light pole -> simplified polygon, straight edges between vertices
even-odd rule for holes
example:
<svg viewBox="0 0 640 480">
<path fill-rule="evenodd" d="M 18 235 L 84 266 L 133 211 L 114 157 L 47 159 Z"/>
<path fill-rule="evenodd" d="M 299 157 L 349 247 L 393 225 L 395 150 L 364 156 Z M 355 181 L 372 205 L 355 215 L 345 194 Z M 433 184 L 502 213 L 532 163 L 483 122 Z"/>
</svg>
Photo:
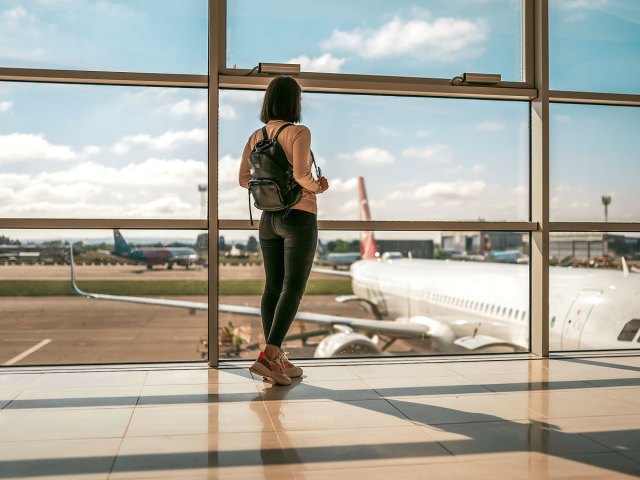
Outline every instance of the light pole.
<svg viewBox="0 0 640 480">
<path fill-rule="evenodd" d="M 198 184 L 198 190 L 200 193 L 200 217 L 204 219 L 208 218 L 207 217 L 207 198 L 208 184 Z"/>
<path fill-rule="evenodd" d="M 611 202 L 612 198 L 610 195 L 602 195 L 601 199 L 604 206 L 605 223 L 606 222 L 608 221 L 608 206 Z"/>
<path fill-rule="evenodd" d="M 608 206 L 611 202 L 612 198 L 610 195 L 602 195 L 601 198 L 604 208 L 605 223 L 608 222 Z M 605 232 L 602 239 L 603 245 L 603 249 L 602 249 L 604 257 L 608 257 L 608 240 L 607 235 Z"/>
</svg>

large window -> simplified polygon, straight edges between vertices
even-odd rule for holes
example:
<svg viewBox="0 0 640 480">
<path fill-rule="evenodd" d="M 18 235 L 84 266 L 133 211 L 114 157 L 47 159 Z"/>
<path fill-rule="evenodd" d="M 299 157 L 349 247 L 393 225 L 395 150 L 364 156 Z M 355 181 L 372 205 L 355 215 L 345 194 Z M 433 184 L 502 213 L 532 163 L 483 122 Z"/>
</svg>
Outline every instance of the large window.
<svg viewBox="0 0 640 480">
<path fill-rule="evenodd" d="M 636 134 L 640 129 L 640 112 L 637 108 L 585 105 L 553 104 L 551 110 L 551 126 L 552 130 L 551 147 L 551 219 L 559 221 L 601 221 L 636 222 L 640 220 L 640 206 L 636 178 L 640 172 L 637 155 L 640 150 L 640 137 Z"/>
<path fill-rule="evenodd" d="M 86 70 L 206 74 L 207 70 L 207 0 L 192 0 L 177 2 L 173 0 L 130 0 L 104 1 L 94 0 L 72 1 L 32 1 L 4 0 L 0 6 L 0 65 L 4 67 L 17 67 Z"/>
<path fill-rule="evenodd" d="M 592 1 L 550 0 L 549 23 L 550 63 L 550 85 L 551 89 L 594 92 L 629 93 L 640 93 L 640 85 L 637 78 L 640 73 L 640 11 L 636 0 Z"/>
<path fill-rule="evenodd" d="M 208 268 L 206 232 L 177 230 L 166 231 L 148 230 L 39 230 L 0 230 L 0 365 L 24 365 L 180 361 L 198 361 L 206 358 Z M 72 248 L 76 284 L 89 298 L 70 288 Z M 139 302 L 109 300 L 109 294 L 119 299 L 123 296 L 135 296 Z M 104 299 L 94 298 L 89 294 L 106 295 Z M 180 302 L 192 302 L 191 308 L 182 306 Z"/>
<path fill-rule="evenodd" d="M 358 219 L 357 176 L 364 176 L 369 197 L 372 218 L 376 220 L 528 220 L 529 173 L 528 168 L 529 136 L 528 104 L 524 102 L 496 102 L 486 101 L 319 94 L 308 93 L 303 96 L 303 117 L 312 134 L 312 146 L 318 163 L 331 185 L 330 190 L 319 198 L 319 219 L 350 220 Z M 221 218 L 248 218 L 246 192 L 238 187 L 237 174 L 240 156 L 250 134 L 259 126 L 256 117 L 263 99 L 261 92 L 221 91 L 219 162 L 219 214 Z"/>
<path fill-rule="evenodd" d="M 544 356 L 553 350 L 638 348 L 640 317 L 637 304 L 640 224 L 637 189 L 640 116 L 638 8 L 635 1 L 531 0 L 372 1 L 212 0 L 6 1 L 0 5 L 0 211 L 1 363 L 22 364 L 195 360 L 251 358 L 262 340 L 258 309 L 263 277 L 256 224 L 250 224 L 246 192 L 236 184 L 240 157 L 249 135 L 261 126 L 258 117 L 263 94 L 273 75 L 253 69 L 260 62 L 300 63 L 304 123 L 311 128 L 313 152 L 332 187 L 319 197 L 319 241 L 315 268 L 300 310 L 309 316 L 295 322 L 286 344 L 293 357 L 419 355 L 529 351 Z M 450 79 L 462 73 L 501 73 L 502 83 L 461 83 Z M 375 232 L 379 258 L 359 258 L 361 232 Z M 69 288 L 70 251 L 75 251 L 77 288 L 109 298 L 86 299 Z M 365 184 L 371 218 L 359 217 L 359 182 Z M 123 259 L 116 230 L 135 248 Z M 191 255 L 195 263 L 181 264 L 177 258 Z"/>
<path fill-rule="evenodd" d="M 556 232 L 551 235 L 550 248 L 550 347 L 554 350 L 600 350 L 640 348 L 637 338 L 640 314 L 637 292 L 640 286 L 640 232 Z"/>
<path fill-rule="evenodd" d="M 252 68 L 260 62 L 300 63 L 303 71 L 443 78 L 451 78 L 463 72 L 479 71 L 502 74 L 503 81 L 522 82 L 522 54 L 521 7 L 518 2 L 503 0 L 488 2 L 455 1 L 445 2 L 430 0 L 425 2 L 370 0 L 345 1 L 333 0 L 325 2 L 280 0 L 269 2 L 268 9 L 258 0 L 238 0 L 227 3 L 228 16 L 226 64 L 228 68 Z"/>
<path fill-rule="evenodd" d="M 0 105 L 6 105 L 0 116 L 0 217 L 83 218 L 203 218 L 198 185 L 207 183 L 207 107 L 206 90 L 129 87 L 4 83 L 0 87 Z"/>
<path fill-rule="evenodd" d="M 320 234 L 312 273 L 299 312 L 285 341 L 285 347 L 292 358 L 319 357 L 398 356 L 512 352 L 529 350 L 529 235 L 521 232 L 398 232 L 366 232 L 367 243 L 373 240 L 378 257 L 369 258 L 361 252 L 362 232 L 323 230 Z M 220 279 L 220 353 L 222 358 L 252 358 L 264 340 L 260 311 L 260 302 L 264 281 L 261 252 L 254 234 L 230 230 L 221 232 L 219 265 Z"/>
</svg>

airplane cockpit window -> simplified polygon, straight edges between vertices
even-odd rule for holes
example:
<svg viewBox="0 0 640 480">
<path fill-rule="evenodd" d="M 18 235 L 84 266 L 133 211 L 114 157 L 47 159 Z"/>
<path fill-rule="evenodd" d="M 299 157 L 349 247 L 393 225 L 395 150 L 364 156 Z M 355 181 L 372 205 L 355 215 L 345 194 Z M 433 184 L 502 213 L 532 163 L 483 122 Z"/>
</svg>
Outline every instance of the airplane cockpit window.
<svg viewBox="0 0 640 480">
<path fill-rule="evenodd" d="M 640 329 L 640 319 L 633 319 L 626 323 L 618 337 L 618 341 L 629 341 L 629 342 L 633 340 Z"/>
</svg>

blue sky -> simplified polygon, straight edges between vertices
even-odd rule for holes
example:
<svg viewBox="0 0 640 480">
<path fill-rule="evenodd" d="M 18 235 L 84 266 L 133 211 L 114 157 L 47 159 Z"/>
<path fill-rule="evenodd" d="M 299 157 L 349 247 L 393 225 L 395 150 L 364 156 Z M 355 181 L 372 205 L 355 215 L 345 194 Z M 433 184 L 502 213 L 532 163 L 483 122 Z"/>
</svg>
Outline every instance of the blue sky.
<svg viewBox="0 0 640 480">
<path fill-rule="evenodd" d="M 0 82 L 0 216 L 51 217 L 199 218 L 201 205 L 196 186 L 206 180 L 207 158 L 206 90 L 50 85 Z M 528 220 L 528 103 L 515 102 L 313 94 L 303 95 L 303 122 L 312 129 L 313 147 L 333 188 L 320 198 L 320 218 L 357 219 L 355 176 L 364 174 L 375 219 L 444 220 Z M 229 0 L 228 65 L 249 68 L 261 61 L 300 62 L 304 70 L 449 78 L 464 71 L 499 72 L 505 81 L 521 79 L 520 8 L 519 0 L 381 1 L 330 1 L 272 0 L 267 9 L 257 0 Z M 207 70 L 206 1 L 22 0 L 0 0 L 0 65 L 12 67 L 59 68 L 204 74 Z M 610 221 L 639 221 L 636 176 L 640 112 L 633 108 L 556 105 L 552 106 L 552 156 L 551 203 L 553 220 L 601 221 L 600 194 L 611 194 Z M 551 0 L 551 87 L 557 89 L 638 93 L 640 65 L 640 2 L 629 0 Z M 248 134 L 259 125 L 260 92 L 222 92 L 220 103 L 220 218 L 248 218 L 246 195 L 235 183 L 237 163 Z"/>
</svg>

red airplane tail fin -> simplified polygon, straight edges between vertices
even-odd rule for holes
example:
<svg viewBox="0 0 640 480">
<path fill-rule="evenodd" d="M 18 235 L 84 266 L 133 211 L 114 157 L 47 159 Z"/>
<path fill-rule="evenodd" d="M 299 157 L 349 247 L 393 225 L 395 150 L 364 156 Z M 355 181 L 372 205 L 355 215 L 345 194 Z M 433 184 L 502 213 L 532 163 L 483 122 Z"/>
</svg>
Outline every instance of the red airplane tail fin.
<svg viewBox="0 0 640 480">
<path fill-rule="evenodd" d="M 372 231 L 365 231 L 361 233 L 360 250 L 362 259 L 368 259 L 377 258 L 378 248 Z M 364 178 L 361 176 L 358 177 L 359 193 L 359 220 L 371 220 L 371 218 L 367 196 L 364 183 Z"/>
</svg>

